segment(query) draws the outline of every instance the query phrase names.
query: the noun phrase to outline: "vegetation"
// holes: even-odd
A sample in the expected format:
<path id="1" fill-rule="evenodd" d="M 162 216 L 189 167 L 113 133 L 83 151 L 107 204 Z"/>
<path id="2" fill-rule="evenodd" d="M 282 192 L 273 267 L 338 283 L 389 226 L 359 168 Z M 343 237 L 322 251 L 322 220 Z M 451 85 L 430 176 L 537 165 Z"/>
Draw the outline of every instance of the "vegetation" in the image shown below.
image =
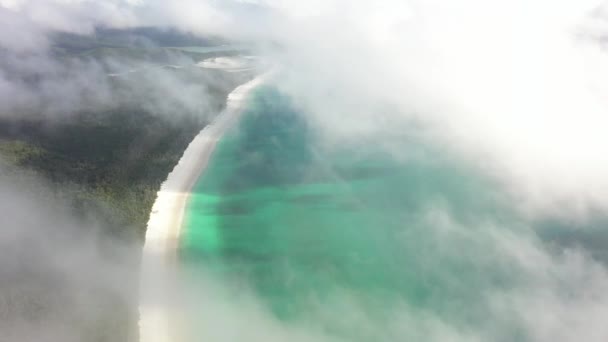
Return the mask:
<path id="1" fill-rule="evenodd" d="M 175 165 L 188 144 L 207 122 L 199 116 L 185 114 L 168 116 L 133 106 L 78 113 L 66 120 L 50 122 L 46 119 L 0 119 L 0 153 L 6 161 L 17 167 L 28 169 L 39 174 L 57 185 L 57 189 L 75 188 L 80 189 L 74 195 L 79 206 L 89 203 L 100 202 L 112 212 L 113 226 L 126 227 L 132 232 L 134 228 L 137 237 L 142 238 L 151 207 L 161 184 Z M 222 98 L 207 110 L 220 111 L 224 100 L 230 90 L 229 86 L 224 89 L 215 89 L 215 98 Z M 233 86 L 241 80 L 234 79 Z"/>
<path id="2" fill-rule="evenodd" d="M 197 103 L 187 105 L 169 96 L 159 104 L 158 87 L 153 83 L 156 75 L 145 69 L 122 77 L 108 77 L 113 101 L 73 113 L 66 113 L 64 117 L 49 117 L 35 113 L 0 118 L 0 158 L 4 164 L 2 170 L 17 176 L 22 175 L 25 181 L 32 174 L 47 180 L 52 189 L 52 195 L 72 204 L 71 210 L 78 215 L 99 217 L 107 231 L 101 232 L 104 236 L 137 243 L 143 241 L 147 221 L 158 190 L 192 139 L 224 105 L 228 93 L 251 75 L 186 67 L 182 69 L 164 69 L 163 74 L 181 86 L 197 85 L 189 88 L 192 97 L 192 89 L 201 90 L 204 107 L 193 110 Z M 136 301 L 126 302 L 115 294 L 103 289 L 92 288 L 80 290 L 97 303 L 89 315 L 74 316 L 74 324 L 87 341 L 119 341 L 136 340 L 138 319 Z M 61 35 L 54 49 L 57 57 L 64 60 L 85 58 L 102 61 L 109 55 L 141 65 L 142 61 L 158 65 L 180 52 L 158 47 L 147 48 L 150 39 L 139 39 L 135 45 L 129 43 L 130 31 L 126 37 L 115 31 L 101 32 L 104 40 Z M 40 316 L 47 300 L 53 303 L 65 293 L 61 288 L 49 289 L 41 285 L 37 296 L 22 295 L 21 288 L 16 296 L 27 300 Z M 136 271 L 139 253 L 135 252 L 127 267 L 133 270 L 131 279 L 124 279 L 125 287 L 137 299 L 138 275 Z M 203 59 L 201 54 L 183 52 L 183 56 L 192 59 Z M 173 33 L 169 32 L 160 38 L 170 40 Z M 191 37 L 185 37 L 182 42 L 192 45 Z M 116 42 L 121 40 L 128 42 L 121 47 Z M 139 35 L 150 33 L 144 29 Z"/>

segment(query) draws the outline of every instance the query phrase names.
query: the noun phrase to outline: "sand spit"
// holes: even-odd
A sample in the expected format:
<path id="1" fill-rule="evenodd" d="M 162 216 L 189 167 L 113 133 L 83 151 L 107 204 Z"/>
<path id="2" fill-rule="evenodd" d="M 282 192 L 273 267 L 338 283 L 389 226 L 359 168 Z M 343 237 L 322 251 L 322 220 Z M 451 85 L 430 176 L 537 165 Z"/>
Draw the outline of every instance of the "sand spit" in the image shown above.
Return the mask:
<path id="1" fill-rule="evenodd" d="M 218 57 L 208 58 L 198 63 L 197 66 L 202 68 L 211 69 L 218 69 L 223 70 L 229 72 L 239 72 L 253 69 L 254 65 L 260 61 L 256 57 L 252 56 L 243 56 L 239 57 Z"/>
<path id="2" fill-rule="evenodd" d="M 248 96 L 254 88 L 262 83 L 266 76 L 262 75 L 238 87 L 228 96 L 226 109 L 220 114 L 214 122 L 203 129 L 188 146 L 180 160 L 161 187 L 154 205 L 148 222 L 142 259 L 140 294 L 140 342 L 166 342 L 171 341 L 169 330 L 169 313 L 167 302 L 171 272 L 171 266 L 175 259 L 178 240 L 190 191 L 205 168 L 217 143 L 225 131 L 238 117 L 242 110 Z"/>

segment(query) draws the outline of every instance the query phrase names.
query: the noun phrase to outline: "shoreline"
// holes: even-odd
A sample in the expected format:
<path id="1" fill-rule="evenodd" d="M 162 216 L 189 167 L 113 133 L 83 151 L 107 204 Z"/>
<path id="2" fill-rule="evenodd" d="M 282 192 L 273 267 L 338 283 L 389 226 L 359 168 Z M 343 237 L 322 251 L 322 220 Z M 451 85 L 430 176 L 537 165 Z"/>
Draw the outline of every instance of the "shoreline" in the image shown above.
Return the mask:
<path id="1" fill-rule="evenodd" d="M 203 128 L 188 146 L 179 161 L 160 188 L 153 206 L 147 226 L 141 262 L 139 321 L 139 342 L 163 342 L 170 341 L 169 326 L 169 317 L 162 299 L 158 301 L 157 297 L 164 297 L 163 284 L 169 275 L 170 266 L 175 260 L 186 209 L 191 190 L 206 167 L 217 144 L 225 132 L 238 117 L 244 108 L 245 103 L 252 90 L 264 82 L 267 74 L 263 74 L 237 87 L 228 95 L 226 107 L 212 123 Z"/>

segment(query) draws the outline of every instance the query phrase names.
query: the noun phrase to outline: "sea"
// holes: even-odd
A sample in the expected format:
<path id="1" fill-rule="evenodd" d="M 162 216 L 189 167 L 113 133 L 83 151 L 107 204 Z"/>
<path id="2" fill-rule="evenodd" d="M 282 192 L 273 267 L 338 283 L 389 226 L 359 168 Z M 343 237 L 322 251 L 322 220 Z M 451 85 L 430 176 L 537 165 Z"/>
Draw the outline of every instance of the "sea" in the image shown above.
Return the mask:
<path id="1" fill-rule="evenodd" d="M 271 86 L 265 86 L 255 91 L 239 121 L 224 135 L 213 154 L 207 168 L 197 181 L 188 204 L 179 249 L 180 262 L 190 266 L 204 268 L 207 276 L 247 292 L 267 315 L 281 324 L 313 330 L 329 341 L 454 341 L 467 340 L 526 341 L 535 339 L 526 316 L 526 303 L 532 303 L 547 290 L 542 281 L 552 283 L 562 275 L 556 265 L 555 275 L 543 273 L 547 266 L 537 258 L 557 258 L 565 246 L 581 245 L 593 256 L 603 249 L 593 247 L 591 241 L 607 239 L 600 229 L 579 229 L 580 234 L 573 234 L 568 224 L 550 221 L 533 221 L 517 212 L 509 196 L 498 183 L 470 165 L 420 138 L 414 131 L 391 137 L 390 146 L 364 139 L 343 144 L 324 139 L 314 123 L 300 111 L 290 98 Z"/>

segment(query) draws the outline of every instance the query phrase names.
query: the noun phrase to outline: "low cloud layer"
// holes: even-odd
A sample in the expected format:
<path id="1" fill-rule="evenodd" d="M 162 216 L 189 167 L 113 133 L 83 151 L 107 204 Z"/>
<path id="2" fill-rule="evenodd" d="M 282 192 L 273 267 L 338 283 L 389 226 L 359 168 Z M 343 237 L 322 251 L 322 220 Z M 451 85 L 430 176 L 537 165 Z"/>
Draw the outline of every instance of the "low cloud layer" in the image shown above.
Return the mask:
<path id="1" fill-rule="evenodd" d="M 604 341 L 608 333 L 601 319 L 606 315 L 608 275 L 604 266 L 591 258 L 583 249 L 569 249 L 555 253 L 549 252 L 544 243 L 535 237 L 534 228 L 517 221 L 480 215 L 476 220 L 463 222 L 449 214 L 444 208 L 436 207 L 421 213 L 420 219 L 408 222 L 396 244 L 402 247 L 401 272 L 412 275 L 409 286 L 424 286 L 424 292 L 430 294 L 422 300 L 407 296 L 394 298 L 379 309 L 374 295 L 339 287 L 326 289 L 323 293 L 311 293 L 307 299 L 301 297 L 298 305 L 306 308 L 299 318 L 285 322 L 274 316 L 253 285 L 239 277 L 224 277 L 197 264 L 196 269 L 184 268 L 182 278 L 172 272 L 168 279 L 181 279 L 172 287 L 170 303 L 177 305 L 168 311 L 175 327 L 182 320 L 188 323 L 182 333 L 193 341 L 204 339 L 227 341 L 247 339 L 253 341 L 390 341 L 411 339 L 433 341 L 499 341 L 517 339 L 524 341 Z"/>
<path id="2" fill-rule="evenodd" d="M 377 138 L 397 134 L 412 122 L 423 127 L 432 141 L 446 147 L 446 153 L 454 153 L 469 159 L 501 180 L 521 205 L 521 209 L 531 215 L 568 215 L 583 220 L 597 210 L 605 210 L 608 202 L 608 166 L 601 156 L 608 143 L 601 131 L 607 123 L 604 114 L 608 97 L 602 85 L 607 66 L 603 43 L 607 32 L 605 3 L 601 0 L 551 2 L 546 0 L 508 2 L 469 0 L 450 2 L 441 0 L 421 1 L 290 1 L 187 1 L 176 3 L 150 0 L 139 2 L 130 9 L 140 21 L 177 27 L 200 34 L 212 33 L 256 42 L 263 53 L 285 68 L 279 87 L 298 101 L 330 141 L 355 139 L 362 135 L 373 135 Z"/>
<path id="3" fill-rule="evenodd" d="M 128 29 L 152 23 L 143 8 L 139 13 L 140 4 L 120 1 L 111 2 L 79 1 L 72 2 L 54 1 L 14 1 L 0 4 L 0 16 L 4 28 L 0 34 L 0 51 L 2 55 L 0 62 L 0 118 L 31 118 L 52 121 L 64 120 L 79 112 L 111 110 L 120 107 L 137 106 L 159 115 L 191 115 L 208 116 L 218 106 L 217 91 L 226 88 L 226 81 L 212 72 L 203 72 L 194 66 L 199 61 L 196 57 L 173 50 L 163 49 L 153 41 L 136 33 L 123 32 L 123 41 L 108 42 L 108 35 L 96 38 L 100 29 Z M 125 49 L 103 50 L 109 44 L 130 46 L 133 50 L 129 51 Z M 167 25 L 159 22 L 158 33 L 169 29 Z"/>
<path id="4" fill-rule="evenodd" d="M 518 2 L 464 0 L 456 2 L 435 1 L 329 2 L 303 9 L 285 2 L 275 5 L 288 20 L 272 35 L 286 47 L 276 58 L 287 66 L 287 75 L 281 86 L 307 109 L 318 124 L 325 127 L 328 138 L 351 139 L 370 134 L 381 138 L 405 130 L 407 125 L 415 122 L 425 128 L 431 140 L 446 147 L 446 153 L 455 153 L 470 159 L 505 182 L 505 186 L 519 198 L 523 210 L 540 215 L 563 213 L 581 218 L 599 208 L 604 211 L 608 202 L 608 166 L 601 154 L 608 142 L 604 137 L 606 97 L 602 84 L 607 60 L 599 38 L 605 34 L 601 19 L 597 14 L 601 1 L 555 3 L 546 1 Z"/>
<path id="5" fill-rule="evenodd" d="M 142 25 L 172 26 L 198 34 L 211 34 L 252 41 L 281 69 L 274 84 L 303 111 L 320 139 L 320 145 L 329 150 L 364 140 L 383 146 L 399 161 L 409 157 L 398 143 L 404 134 L 413 134 L 442 154 L 458 159 L 499 183 L 518 219 L 514 220 L 479 215 L 478 220 L 461 222 L 448 211 L 430 202 L 411 242 L 425 245 L 428 258 L 415 264 L 429 277 L 447 285 L 443 294 L 453 294 L 455 302 L 446 302 L 445 312 L 431 312 L 402 303 L 382 325 L 382 337 L 436 341 L 499 341 L 512 328 L 530 341 L 604 341 L 608 335 L 601 317 L 606 317 L 608 278 L 605 266 L 584 246 L 551 245 L 541 237 L 547 233 L 538 222 L 557 220 L 573 230 L 590 222 L 601 222 L 608 214 L 608 135 L 604 132 L 608 124 L 608 94 L 604 85 L 608 62 L 604 47 L 606 10 L 602 1 L 394 0 L 366 1 L 159 1 L 0 1 L 0 52 L 0 116 L 43 114 L 51 120 L 73 110 L 112 102 L 107 65 L 128 70 L 133 66 L 121 60 L 105 64 L 89 60 L 59 62 L 52 56 L 50 34 L 58 30 L 81 34 L 91 33 L 96 26 L 127 27 Z M 236 299 L 223 282 L 204 277 L 184 284 L 196 287 L 194 298 L 185 297 L 208 323 L 203 335 L 213 340 L 331 340 L 319 326 L 287 326 L 273 317 L 249 291 Z M 56 244 L 40 241 L 38 227 L 52 221 L 70 231 L 96 223 L 78 221 L 44 208 L 47 204 L 2 184 L 1 208 L 16 228 L 0 234 L 0 243 L 9 247 L 29 241 L 41 249 L 33 264 L 62 272 L 80 252 L 86 257 L 72 269 L 77 289 L 90 281 L 84 265 L 95 264 L 108 275 L 107 289 L 115 289 L 115 273 L 121 273 L 88 249 L 54 255 Z M 206 105 L 203 89 L 161 69 L 143 75 L 147 91 L 131 90 L 143 104 L 168 113 L 177 105 L 192 111 Z M 373 332 L 377 328 L 357 299 L 345 294 L 317 308 L 328 319 L 343 318 Z M 481 272 L 472 284 L 440 267 L 452 260 L 465 269 Z M 5 264 L 0 283 L 12 286 L 18 264 Z M 58 340 L 79 340 L 50 332 Z M 484 277 L 494 271 L 498 278 L 492 282 Z M 507 288 L 500 283 L 505 279 L 512 281 Z M 476 302 L 462 301 L 470 295 Z"/>
<path id="6" fill-rule="evenodd" d="M 0 265 L 0 329 L 2 333 L 1 341 L 67 341 L 104 340 L 111 336 L 129 338 L 127 328 L 133 316 L 136 302 L 133 296 L 137 279 L 138 248 L 125 240 L 112 238 L 107 232 L 114 228 L 102 211 L 91 210 L 85 214 L 75 211 L 73 200 L 68 196 L 54 192 L 40 179 L 23 175 L 18 177 L 2 165 L 0 169 L 0 214 L 3 218 L 3 225 L 0 234 L 0 247 L 4 253 Z"/>

